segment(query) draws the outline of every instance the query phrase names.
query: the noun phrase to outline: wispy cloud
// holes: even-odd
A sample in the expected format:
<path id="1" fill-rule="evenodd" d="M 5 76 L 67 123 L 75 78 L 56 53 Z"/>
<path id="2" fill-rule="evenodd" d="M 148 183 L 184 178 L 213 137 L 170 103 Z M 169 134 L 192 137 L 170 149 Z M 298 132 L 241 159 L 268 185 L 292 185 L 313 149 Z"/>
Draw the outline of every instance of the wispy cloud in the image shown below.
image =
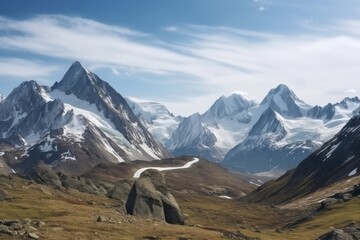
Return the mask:
<path id="1" fill-rule="evenodd" d="M 54 66 L 49 66 L 46 64 L 42 62 L 40 62 L 25 60 L 17 58 L 0 58 L 0 76 L 11 77 L 20 77 L 24 78 L 29 79 L 41 78 L 46 77 L 58 70 L 58 67 Z"/>
<path id="2" fill-rule="evenodd" d="M 357 90 L 355 89 L 348 89 L 344 92 L 350 94 L 356 94 L 357 92 Z"/>
<path id="3" fill-rule="evenodd" d="M 176 32 L 178 30 L 177 27 L 171 26 L 167 27 L 164 29 L 169 32 Z"/>
<path id="4" fill-rule="evenodd" d="M 202 86 L 202 92 L 190 96 L 185 93 L 182 103 L 168 99 L 175 112 L 184 114 L 196 111 L 204 111 L 216 97 L 225 94 L 230 94 L 236 90 L 246 91 L 259 100 L 266 94 L 269 89 L 280 83 L 288 84 L 300 97 L 312 104 L 324 104 L 328 101 L 337 101 L 347 94 L 342 90 L 336 95 L 333 90 L 360 88 L 360 69 L 358 65 L 360 61 L 360 42 L 360 21 L 342 21 L 326 26 L 319 26 L 320 31 L 315 28 L 306 34 L 292 35 L 275 34 L 224 27 L 194 26 L 185 26 L 173 32 L 187 41 L 167 42 L 158 37 L 121 27 L 103 24 L 89 19 L 56 15 L 46 15 L 24 20 L 13 20 L 0 17 L 0 48 L 19 53 L 27 53 L 60 59 L 73 60 L 78 59 L 89 65 L 101 68 L 106 67 L 116 75 L 124 73 L 148 74 L 166 76 L 181 76 L 187 84 L 195 83 Z M 42 63 L 23 60 L 2 58 L 0 62 L 0 75 L 44 76 L 52 73 L 56 68 Z M 168 81 L 180 79 L 168 77 Z M 24 66 L 19 70 L 18 66 Z"/>

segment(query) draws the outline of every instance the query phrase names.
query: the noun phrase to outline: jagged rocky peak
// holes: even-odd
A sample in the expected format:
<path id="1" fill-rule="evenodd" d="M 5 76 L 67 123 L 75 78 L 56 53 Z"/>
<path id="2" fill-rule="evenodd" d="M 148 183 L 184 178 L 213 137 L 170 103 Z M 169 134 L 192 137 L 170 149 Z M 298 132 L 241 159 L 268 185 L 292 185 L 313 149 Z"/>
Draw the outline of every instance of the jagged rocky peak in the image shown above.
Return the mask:
<path id="1" fill-rule="evenodd" d="M 332 104 L 330 103 L 323 107 L 317 105 L 309 110 L 307 113 L 307 117 L 309 117 L 315 119 L 320 119 L 322 118 L 328 120 L 332 119 L 335 114 L 335 106 Z"/>
<path id="2" fill-rule="evenodd" d="M 206 128 L 203 123 L 201 115 L 199 113 L 195 113 L 183 120 L 173 134 L 172 141 L 173 139 L 172 144 L 174 146 L 170 146 L 171 149 L 175 148 L 175 146 L 179 144 L 182 145 L 187 145 L 192 144 L 192 141 L 197 137 L 207 133 Z"/>
<path id="3" fill-rule="evenodd" d="M 301 117 L 305 114 L 307 110 L 311 108 L 310 106 L 298 98 L 292 90 L 288 88 L 285 84 L 280 84 L 275 88 L 270 90 L 270 91 L 261 103 L 261 105 L 269 106 L 275 111 L 286 117 L 291 117 L 295 118 L 297 117 Z"/>
<path id="4" fill-rule="evenodd" d="M 78 61 L 75 61 L 68 70 L 62 79 L 59 83 L 57 82 L 53 85 L 52 89 L 58 89 L 69 94 L 76 88 L 89 84 L 93 84 L 97 81 L 97 77 L 92 73 Z"/>
<path id="5" fill-rule="evenodd" d="M 227 97 L 225 96 L 220 97 L 211 107 L 204 115 L 204 116 L 208 118 L 211 117 L 222 118 L 228 116 L 232 116 L 252 107 L 256 105 L 256 101 L 250 98 L 245 94 L 240 92 L 234 92 L 233 94 Z"/>
<path id="6" fill-rule="evenodd" d="M 249 133 L 249 137 L 260 137 L 264 135 L 265 134 L 271 133 L 275 135 L 277 140 L 279 140 L 287 134 L 286 130 L 282 123 L 278 118 L 275 111 L 271 108 L 269 107 L 268 109 L 264 111 L 259 120 L 252 128 Z"/>
<path id="7" fill-rule="evenodd" d="M 33 80 L 29 81 L 26 81 L 22 83 L 12 91 L 8 97 L 3 101 L 3 104 L 7 105 L 11 108 L 17 111 L 22 110 L 23 112 L 27 112 L 33 108 L 31 107 L 38 105 L 40 102 L 45 101 L 43 95 L 45 92 L 45 90 Z"/>
<path id="8" fill-rule="evenodd" d="M 348 97 L 344 98 L 340 103 L 335 104 L 335 106 L 339 106 L 344 109 L 348 109 L 352 107 L 350 106 L 356 104 L 357 106 L 360 102 L 360 99 L 356 96 L 357 97 L 351 97 L 353 98 Z"/>

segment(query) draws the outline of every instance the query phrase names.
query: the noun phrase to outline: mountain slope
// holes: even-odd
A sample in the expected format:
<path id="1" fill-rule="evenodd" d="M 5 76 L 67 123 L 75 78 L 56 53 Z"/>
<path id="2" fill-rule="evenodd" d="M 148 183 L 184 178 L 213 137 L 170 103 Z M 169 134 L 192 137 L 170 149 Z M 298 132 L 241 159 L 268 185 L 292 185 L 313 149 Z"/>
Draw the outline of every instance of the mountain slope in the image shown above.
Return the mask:
<path id="1" fill-rule="evenodd" d="M 158 141 L 154 139 L 131 110 L 124 98 L 113 89 L 110 85 L 88 70 L 78 62 L 74 62 L 61 81 L 50 88 L 38 85 L 35 81 L 24 82 L 11 93 L 5 100 L 0 103 L 0 131 L 2 139 L 26 151 L 15 167 L 19 171 L 43 164 L 48 165 L 54 169 L 68 171 L 75 175 L 87 170 L 100 163 L 129 161 L 137 159 L 149 160 L 158 159 L 171 156 Z"/>
<path id="2" fill-rule="evenodd" d="M 339 133 L 334 136 L 331 140 L 327 142 L 320 148 L 300 163 L 298 167 L 288 172 L 278 179 L 267 183 L 248 195 L 247 199 L 250 201 L 279 204 L 287 202 L 311 193 L 321 188 L 330 186 L 338 181 L 354 177 L 360 174 L 360 114 L 350 119 L 350 120 Z"/>

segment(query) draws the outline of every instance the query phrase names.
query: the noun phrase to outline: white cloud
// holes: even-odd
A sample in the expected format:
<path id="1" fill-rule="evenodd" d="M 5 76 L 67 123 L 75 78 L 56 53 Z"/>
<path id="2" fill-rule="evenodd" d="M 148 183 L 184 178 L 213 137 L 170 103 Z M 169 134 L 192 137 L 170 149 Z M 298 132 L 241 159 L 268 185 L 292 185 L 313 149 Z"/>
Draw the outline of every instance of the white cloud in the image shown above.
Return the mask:
<path id="1" fill-rule="evenodd" d="M 325 104 L 329 102 L 337 102 L 348 93 L 337 90 L 341 89 L 360 89 L 358 78 L 360 71 L 358 64 L 360 60 L 360 42 L 359 21 L 345 21 L 327 26 L 321 26 L 321 31 L 314 29 L 311 33 L 300 35 L 279 35 L 226 27 L 188 26 L 173 32 L 187 38 L 185 42 L 168 43 L 147 34 L 116 26 L 107 25 L 79 17 L 51 16 L 46 15 L 21 21 L 0 18 L 0 47 L 16 52 L 37 54 L 60 59 L 83 61 L 87 65 L 111 69 L 115 75 L 129 72 L 138 74 L 147 73 L 163 76 L 186 76 L 186 84 L 196 83 L 203 86 L 201 92 L 193 91 L 192 96 L 185 92 L 181 101 L 167 100 L 175 113 L 188 113 L 206 110 L 218 96 L 231 93 L 236 89 L 248 92 L 260 101 L 269 90 L 282 82 L 294 89 L 298 96 L 311 104 Z M 2 59 L 0 63 L 0 75 L 12 74 L 45 76 L 51 74 L 56 68 L 37 62 L 19 62 Z M 17 70 L 16 66 L 23 66 L 21 70 Z M 173 78 L 168 77 L 168 81 L 173 81 Z"/>
<path id="2" fill-rule="evenodd" d="M 114 75 L 119 76 L 120 74 L 120 73 L 117 69 L 113 68 L 112 67 L 112 72 Z"/>
<path id="3" fill-rule="evenodd" d="M 177 28 L 173 26 L 168 26 L 170 27 L 166 27 L 165 30 L 171 32 L 176 32 L 178 29 Z"/>
<path id="4" fill-rule="evenodd" d="M 265 9 L 266 8 L 262 6 L 257 9 L 260 11 L 264 11 Z"/>
<path id="5" fill-rule="evenodd" d="M 350 94 L 356 94 L 357 92 L 357 90 L 353 89 L 348 89 L 344 92 Z"/>

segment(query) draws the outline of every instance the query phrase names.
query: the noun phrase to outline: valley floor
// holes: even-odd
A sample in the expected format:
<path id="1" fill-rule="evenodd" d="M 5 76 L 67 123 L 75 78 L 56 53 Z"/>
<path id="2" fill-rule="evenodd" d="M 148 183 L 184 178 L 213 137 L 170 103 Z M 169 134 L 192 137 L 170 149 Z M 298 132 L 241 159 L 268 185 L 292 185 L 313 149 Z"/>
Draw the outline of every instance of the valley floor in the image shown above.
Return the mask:
<path id="1" fill-rule="evenodd" d="M 0 177 L 0 189 L 5 190 L 12 200 L 0 201 L 0 220 L 9 219 L 23 220 L 30 219 L 34 222 L 43 221 L 45 225 L 32 229 L 41 239 L 180 239 L 242 239 L 240 232 L 245 235 L 262 239 L 313 239 L 333 228 L 343 227 L 354 221 L 360 223 L 360 198 L 355 198 L 342 204 L 335 205 L 327 211 L 318 215 L 295 228 L 276 230 L 307 215 L 310 211 L 282 209 L 274 207 L 243 203 L 238 200 L 231 200 L 197 194 L 187 194 L 179 192 L 173 192 L 185 216 L 187 226 L 170 225 L 160 221 L 126 215 L 121 202 L 102 196 L 87 194 L 72 190 L 60 190 L 15 177 Z M 104 216 L 104 222 L 97 222 L 98 216 Z M 0 239 L 9 239 L 9 235 L 0 235 Z M 13 238 L 18 239 L 19 236 Z"/>

